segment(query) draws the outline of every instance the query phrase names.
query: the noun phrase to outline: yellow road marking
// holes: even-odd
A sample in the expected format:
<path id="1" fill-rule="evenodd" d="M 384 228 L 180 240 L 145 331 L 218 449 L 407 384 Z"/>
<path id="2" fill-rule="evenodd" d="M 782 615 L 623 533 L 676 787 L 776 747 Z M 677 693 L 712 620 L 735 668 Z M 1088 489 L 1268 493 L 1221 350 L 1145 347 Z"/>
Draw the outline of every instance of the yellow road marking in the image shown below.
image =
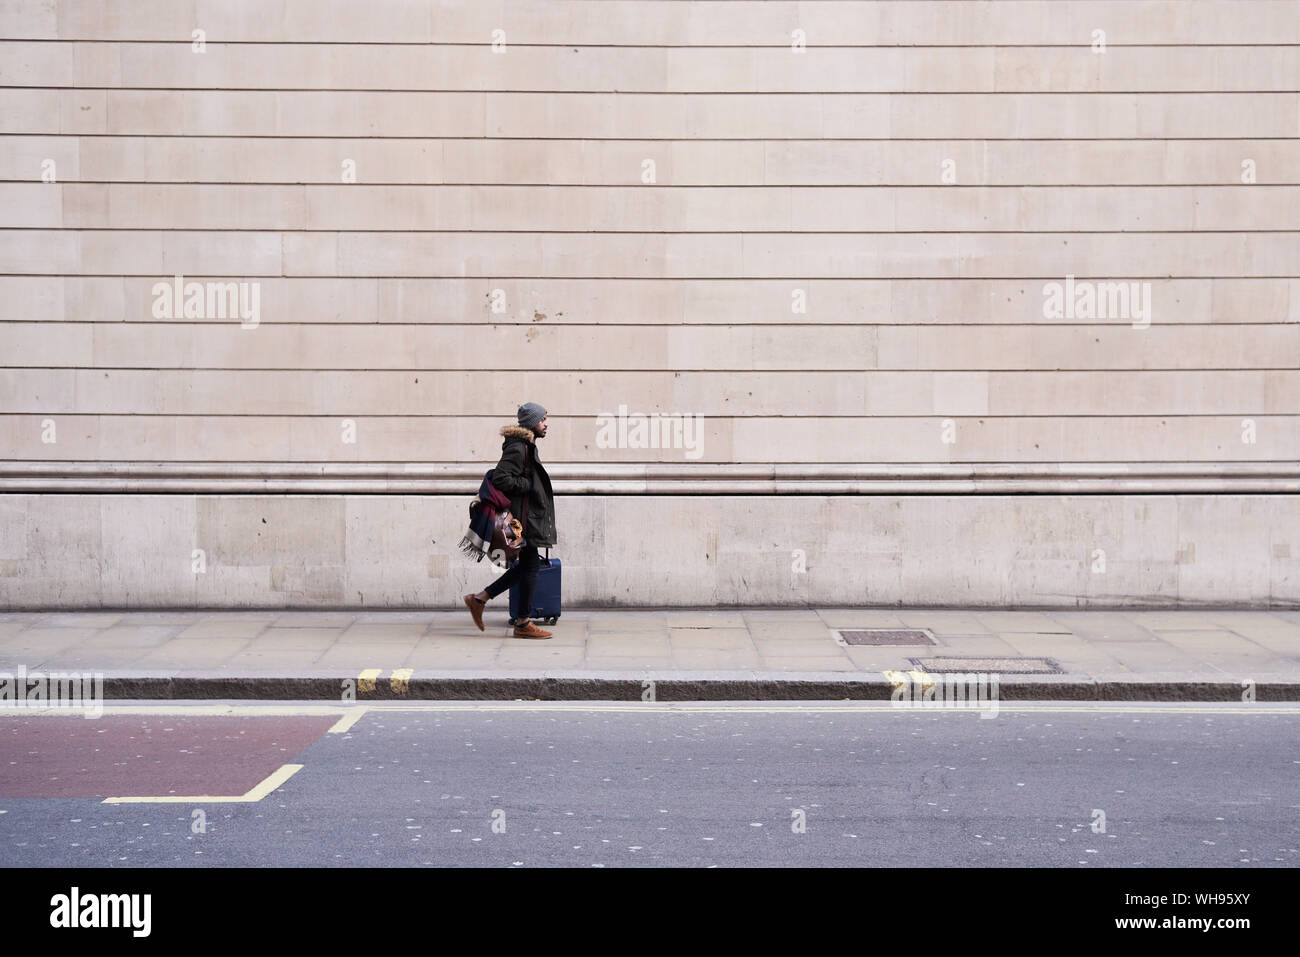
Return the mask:
<path id="1" fill-rule="evenodd" d="M 162 803 L 255 803 L 260 801 L 279 787 L 304 766 L 300 764 L 285 764 L 242 796 L 180 796 L 175 795 L 110 797 L 104 799 L 102 803 L 107 804 Z"/>
<path id="2" fill-rule="evenodd" d="M 910 683 L 921 685 L 924 691 L 935 687 L 935 674 L 918 669 L 913 669 L 908 671 L 892 670 L 886 670 L 881 673 L 886 681 L 896 690 L 901 687 L 905 687 Z"/>
<path id="3" fill-rule="evenodd" d="M 352 710 L 352 712 L 343 716 L 332 726 L 328 729 L 328 733 L 344 733 L 351 729 L 364 715 L 368 708 L 359 706 Z"/>
<path id="4" fill-rule="evenodd" d="M 375 682 L 383 670 L 376 668 L 370 668 L 360 672 L 357 679 L 357 693 L 372 692 L 375 690 Z"/>
<path id="5" fill-rule="evenodd" d="M 410 668 L 394 669 L 390 678 L 390 687 L 395 694 L 404 695 L 409 691 L 409 681 L 413 673 L 414 669 Z"/>
<path id="6" fill-rule="evenodd" d="M 245 794 L 241 800 L 252 802 L 258 802 L 281 786 L 304 766 L 300 764 L 286 764 Z"/>

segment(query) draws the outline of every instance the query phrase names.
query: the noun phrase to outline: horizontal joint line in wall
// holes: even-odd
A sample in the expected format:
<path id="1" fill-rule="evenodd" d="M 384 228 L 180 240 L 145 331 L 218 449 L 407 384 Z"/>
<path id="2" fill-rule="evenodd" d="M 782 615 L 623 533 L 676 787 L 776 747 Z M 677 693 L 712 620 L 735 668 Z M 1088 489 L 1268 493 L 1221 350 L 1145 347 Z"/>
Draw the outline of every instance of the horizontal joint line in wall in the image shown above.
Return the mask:
<path id="1" fill-rule="evenodd" d="M 690 97 L 704 95 L 721 96 L 1071 96 L 1192 95 L 1293 95 L 1300 91 L 1285 89 L 1224 90 L 1211 88 L 1199 89 L 1105 89 L 1026 90 L 1018 89 L 976 90 L 902 90 L 898 89 L 818 90 L 767 89 L 763 90 L 659 90 L 499 88 L 488 89 L 466 88 L 338 87 L 289 87 L 147 86 L 0 84 L 0 90 L 149 92 L 200 93 L 353 93 L 398 94 L 425 93 L 479 95 L 493 94 L 504 95 L 665 96 Z"/>
<path id="2" fill-rule="evenodd" d="M 462 228 L 455 229 L 377 228 L 226 227 L 84 226 L 32 226 L 0 225 L 0 232 L 99 232 L 217 233 L 351 235 L 520 235 L 563 236 L 572 235 L 620 235 L 649 237 L 702 236 L 788 236 L 867 235 L 873 236 L 926 235 L 986 236 L 1005 235 L 1174 235 L 1227 234 L 1247 236 L 1300 233 L 1300 228 L 1244 228 L 1080 229 L 1076 228 L 976 230 L 896 229 L 858 230 L 826 229 L 738 229 L 728 230 L 706 229 L 683 230 L 537 229 Z"/>
<path id="3" fill-rule="evenodd" d="M 1300 182 L 1264 181 L 1249 183 L 1205 181 L 1201 182 L 1028 183 L 1024 184 L 986 183 L 939 184 L 931 183 L 773 183 L 685 183 L 655 184 L 657 189 L 927 189 L 945 190 L 1000 189 L 1015 190 L 1038 189 L 1226 188 L 1249 189 L 1260 187 L 1300 187 Z M 644 183 L 626 183 L 438 181 L 370 181 L 362 183 L 343 183 L 332 181 L 244 180 L 83 180 L 63 179 L 54 184 L 46 184 L 34 179 L 0 179 L 0 183 L 38 186 L 57 185 L 224 186 L 285 186 L 289 187 L 326 186 L 342 189 L 354 189 L 358 186 L 381 188 L 427 188 L 431 187 L 645 189 Z"/>
<path id="4" fill-rule="evenodd" d="M 1296 496 L 1293 490 L 1232 486 L 1224 488 L 1203 488 L 1171 489 L 1145 488 L 1080 489 L 1064 488 L 984 490 L 971 491 L 947 488 L 927 489 L 889 488 L 843 491 L 785 489 L 778 491 L 745 491 L 722 488 L 715 490 L 691 491 L 654 490 L 649 492 L 637 490 L 607 490 L 564 494 L 568 496 L 637 496 L 652 495 L 656 497 L 760 496 L 773 497 L 795 495 L 831 497 L 858 496 L 889 496 L 896 497 L 951 496 L 1003 498 L 1039 495 L 1050 496 L 1162 496 L 1263 495 Z M 22 489 L 6 488 L 0 483 L 0 495 L 92 495 L 274 496 L 281 498 L 313 498 L 351 496 L 398 495 L 403 496 L 426 495 L 430 493 L 406 491 L 376 491 L 354 492 L 346 491 L 294 492 L 259 489 L 170 490 L 161 488 L 141 489 Z"/>
<path id="5" fill-rule="evenodd" d="M 188 278 L 228 278 L 238 275 L 243 278 L 260 278 L 299 281 L 345 281 L 379 279 L 383 280 L 474 281 L 542 280 L 563 281 L 576 280 L 636 283 L 651 282 L 718 281 L 743 281 L 761 283 L 796 281 L 837 282 L 971 282 L 1060 280 L 1061 274 L 1038 276 L 1018 275 L 941 277 L 892 275 L 886 276 L 834 277 L 781 276 L 737 277 L 732 276 L 710 277 L 552 276 L 457 275 L 453 276 L 338 276 L 226 273 L 187 273 Z M 1121 274 L 1103 276 L 1086 273 L 1075 273 L 1076 279 L 1103 278 L 1110 280 L 1195 281 L 1217 280 L 1250 281 L 1289 280 L 1300 279 L 1300 275 L 1198 275 L 1194 276 Z M 155 279 L 168 274 L 162 272 L 142 273 L 0 273 L 0 278 L 64 278 Z"/>
<path id="6" fill-rule="evenodd" d="M 352 373 L 381 373 L 422 374 L 448 372 L 533 372 L 544 371 L 550 374 L 564 373 L 572 375 L 610 373 L 623 375 L 631 373 L 663 375 L 677 373 L 735 374 L 796 373 L 805 375 L 826 372 L 868 375 L 874 373 L 981 373 L 1060 374 L 1081 372 L 1138 373 L 1163 372 L 1255 373 L 1262 372 L 1297 372 L 1296 367 L 1200 367 L 1196 368 L 1156 367 L 1107 368 L 1103 367 L 1055 368 L 927 368 L 879 367 L 762 369 L 696 368 L 677 367 L 658 369 L 631 368 L 551 369 L 540 370 L 536 367 L 515 368 L 500 366 L 479 369 L 451 368 L 253 367 L 223 367 L 177 366 L 167 367 L 69 366 L 2 366 L 0 370 L 9 371 L 39 370 L 44 371 L 125 371 L 154 373 L 165 372 L 195 372 Z"/>
<path id="7" fill-rule="evenodd" d="M 1038 276 L 989 275 L 985 276 L 827 276 L 653 276 L 505 275 L 403 275 L 385 274 L 343 275 L 227 273 L 187 273 L 188 279 L 217 278 L 312 280 L 399 280 L 514 281 L 600 281 L 623 282 L 743 282 L 750 283 L 773 282 L 868 282 L 921 281 L 933 283 L 948 282 L 968 282 L 1061 280 L 1061 274 Z M 1189 281 L 1222 280 L 1249 281 L 1293 280 L 1300 277 L 1288 275 L 1133 275 L 1103 277 L 1090 274 L 1076 274 L 1076 279 L 1095 278 L 1108 280 Z M 140 273 L 0 273 L 0 278 L 54 279 L 59 278 L 158 279 L 172 274 L 164 272 Z"/>
<path id="8" fill-rule="evenodd" d="M 1105 478 L 1109 472 L 1126 479 L 1168 476 L 1197 477 L 1212 473 L 1259 476 L 1300 475 L 1300 462 L 1289 460 L 1194 459 L 1126 460 L 1003 460 L 991 459 L 875 462 L 757 461 L 748 463 L 636 460 L 614 463 L 601 461 L 551 463 L 558 480 L 655 480 L 688 476 L 753 481 L 903 478 L 980 479 L 1025 475 L 1037 478 Z M 389 479 L 428 481 L 432 476 L 419 477 L 419 472 L 473 476 L 481 466 L 480 462 L 373 459 L 342 461 L 330 459 L 169 459 L 147 460 L 113 459 L 0 459 L 0 474 L 110 474 L 126 477 L 163 477 L 206 478 L 222 476 L 257 481 L 336 475 L 344 478 Z"/>
<path id="9" fill-rule="evenodd" d="M 253 40 L 220 39 L 207 41 L 210 46 L 250 45 L 293 46 L 403 46 L 423 48 L 453 46 L 488 49 L 491 45 L 480 41 L 426 40 L 419 41 L 347 40 Z M 511 41 L 508 46 L 523 48 L 635 49 L 704 50 L 766 49 L 786 51 L 790 44 L 724 44 L 570 43 Z M 1025 43 L 939 44 L 898 42 L 890 44 L 806 44 L 808 49 L 1072 49 L 1089 50 L 1089 43 Z M 91 37 L 4 38 L 4 42 L 101 44 L 150 44 L 191 46 L 190 39 L 111 38 Z M 1295 47 L 1299 43 L 1262 42 L 1198 42 L 1142 43 L 1108 42 L 1108 47 L 1163 49 L 1188 47 L 1193 48 L 1238 47 L 1253 49 L 1261 47 Z"/>
<path id="10" fill-rule="evenodd" d="M 685 327 L 707 329 L 723 327 L 738 329 L 759 328 L 837 329 L 854 328 L 889 329 L 902 327 L 910 330 L 972 328 L 1013 329 L 1074 328 L 1095 330 L 1105 328 L 1128 329 L 1131 319 L 1090 322 L 1047 320 L 1029 322 L 902 322 L 890 323 L 868 322 L 806 322 L 793 319 L 785 322 L 743 322 L 728 326 L 726 322 L 629 322 L 607 323 L 584 321 L 552 323 L 546 328 L 592 328 L 615 329 L 632 328 L 669 329 Z M 340 322 L 297 320 L 260 324 L 268 325 L 328 329 L 362 329 L 386 327 L 440 328 L 463 327 L 480 328 L 484 325 L 540 329 L 539 320 L 491 320 L 479 319 L 430 322 L 393 321 L 373 322 Z M 226 327 L 233 325 L 234 319 L 190 319 L 160 320 L 150 317 L 137 320 L 68 319 L 55 321 L 64 326 L 105 326 Z M 1155 327 L 1248 329 L 1254 327 L 1282 326 L 1296 328 L 1297 322 L 1289 320 L 1270 321 L 1210 322 L 1160 322 Z M 46 325 L 52 320 L 30 319 L 0 319 L 0 329 L 6 324 Z"/>
<path id="11" fill-rule="evenodd" d="M 1155 412 L 1101 411 L 1091 412 L 1016 412 L 1006 411 L 993 413 L 953 412 L 817 412 L 731 413 L 690 413 L 706 420 L 765 419 L 782 419 L 799 420 L 830 418 L 871 419 L 928 419 L 941 418 L 986 420 L 1123 418 L 1196 419 L 1232 417 L 1246 415 L 1261 419 L 1281 419 L 1300 418 L 1300 413 L 1247 411 Z M 0 417 L 47 415 L 141 418 L 260 418 L 331 419 L 342 416 L 361 419 L 384 418 L 436 419 L 499 419 L 507 416 L 474 413 L 354 412 L 105 412 L 101 410 L 56 412 L 28 412 L 4 410 Z M 557 420 L 579 419 L 612 414 L 608 412 L 573 413 L 549 416 Z M 335 370 L 271 370 L 276 372 L 319 371 L 339 371 Z M 731 370 L 706 370 L 729 373 Z M 1217 372 L 1224 370 L 1203 370 Z"/>
<path id="12" fill-rule="evenodd" d="M 114 133 L 5 130 L 3 136 L 132 138 L 155 139 L 282 139 L 336 141 L 406 141 L 411 140 L 493 142 L 661 142 L 665 143 L 788 142 L 889 142 L 967 142 L 976 143 L 999 142 L 1191 142 L 1205 144 L 1218 142 L 1265 141 L 1295 142 L 1297 137 L 1281 135 L 1156 137 L 1152 136 L 1072 137 L 980 137 L 958 136 L 910 137 L 659 137 L 563 136 L 415 135 L 364 136 L 352 134 L 221 133 L 213 132 L 191 133 Z"/>

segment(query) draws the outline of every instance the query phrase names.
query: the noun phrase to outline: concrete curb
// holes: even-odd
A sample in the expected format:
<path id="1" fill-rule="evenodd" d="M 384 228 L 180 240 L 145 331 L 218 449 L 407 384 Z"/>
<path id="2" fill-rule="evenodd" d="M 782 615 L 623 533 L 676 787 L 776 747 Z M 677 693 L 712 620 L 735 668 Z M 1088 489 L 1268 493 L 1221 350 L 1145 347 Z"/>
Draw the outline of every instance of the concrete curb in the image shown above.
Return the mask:
<path id="1" fill-rule="evenodd" d="M 104 699 L 200 700 L 205 699 L 304 700 L 342 701 L 350 688 L 357 702 L 415 700 L 674 701 L 795 700 L 890 700 L 894 689 L 880 674 L 845 676 L 841 673 L 659 673 L 477 674 L 461 672 L 419 675 L 404 679 L 378 678 L 369 684 L 347 675 L 319 675 L 308 677 L 205 674 L 160 676 L 104 676 Z M 998 701 L 1058 701 L 1243 702 L 1242 682 L 1192 678 L 1143 681 L 1019 675 L 998 681 Z M 1300 681 L 1257 682 L 1253 689 L 1255 701 L 1300 701 Z"/>

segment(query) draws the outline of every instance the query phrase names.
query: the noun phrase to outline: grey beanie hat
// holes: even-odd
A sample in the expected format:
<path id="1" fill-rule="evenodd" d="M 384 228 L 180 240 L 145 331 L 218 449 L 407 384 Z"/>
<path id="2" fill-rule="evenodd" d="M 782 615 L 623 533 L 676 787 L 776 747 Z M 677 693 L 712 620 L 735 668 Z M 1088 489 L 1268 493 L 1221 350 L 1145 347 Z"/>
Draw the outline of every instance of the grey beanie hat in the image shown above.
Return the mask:
<path id="1" fill-rule="evenodd" d="M 539 404 L 528 402 L 519 407 L 517 415 L 519 425 L 525 428 L 532 429 L 547 415 L 547 410 Z"/>

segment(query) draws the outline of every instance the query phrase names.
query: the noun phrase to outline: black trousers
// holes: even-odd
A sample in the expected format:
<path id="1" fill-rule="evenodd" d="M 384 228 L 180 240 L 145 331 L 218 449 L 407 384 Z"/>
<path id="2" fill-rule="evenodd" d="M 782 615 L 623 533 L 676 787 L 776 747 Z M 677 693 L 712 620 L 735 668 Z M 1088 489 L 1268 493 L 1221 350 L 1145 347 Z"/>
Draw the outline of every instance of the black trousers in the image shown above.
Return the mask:
<path id="1" fill-rule="evenodd" d="M 493 599 L 517 583 L 519 590 L 519 619 L 529 618 L 540 564 L 540 557 L 537 547 L 526 545 L 520 549 L 518 564 L 511 567 L 502 575 L 483 590 Z"/>

